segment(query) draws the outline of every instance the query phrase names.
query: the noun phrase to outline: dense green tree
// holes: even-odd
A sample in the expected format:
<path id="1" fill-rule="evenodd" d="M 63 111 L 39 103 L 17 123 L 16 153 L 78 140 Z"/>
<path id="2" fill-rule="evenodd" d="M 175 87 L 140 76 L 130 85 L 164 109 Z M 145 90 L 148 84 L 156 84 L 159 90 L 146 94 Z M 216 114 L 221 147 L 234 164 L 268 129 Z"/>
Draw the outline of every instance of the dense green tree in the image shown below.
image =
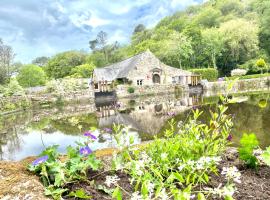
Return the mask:
<path id="1" fill-rule="evenodd" d="M 206 27 L 217 27 L 219 24 L 220 23 L 221 11 L 213 8 L 211 7 L 203 9 L 194 19 L 193 22 L 201 26 Z"/>
<path id="2" fill-rule="evenodd" d="M 164 41 L 161 50 L 163 57 L 162 55 L 162 60 L 167 64 L 172 66 L 177 67 L 183 68 L 183 63 L 184 65 L 188 62 L 186 62 L 193 53 L 191 42 L 191 40 L 184 35 L 180 33 L 176 32 L 173 32 L 173 33 L 169 35 L 167 40 Z"/>
<path id="3" fill-rule="evenodd" d="M 270 27 L 269 29 L 270 21 L 270 1 L 268 0 L 255 0 L 252 2 L 252 6 L 254 10 L 254 11 L 258 13 L 259 17 L 260 26 L 261 26 L 259 34 L 260 46 L 261 48 L 265 49 L 268 53 L 270 56 Z"/>
<path id="4" fill-rule="evenodd" d="M 39 65 L 37 66 L 43 67 L 48 63 L 49 59 L 49 58 L 45 56 L 43 56 L 35 58 L 32 62 L 32 64 Z"/>
<path id="5" fill-rule="evenodd" d="M 94 64 L 90 63 L 91 64 L 85 64 L 74 67 L 71 72 L 71 77 L 78 78 L 90 78 L 92 75 L 93 71 L 95 67 Z"/>
<path id="6" fill-rule="evenodd" d="M 54 78 L 63 78 L 63 77 L 71 75 L 71 72 L 74 67 L 84 64 L 86 61 L 86 54 L 83 52 L 73 51 L 70 51 L 66 52 L 60 53 L 51 58 L 46 66 L 46 71 L 49 77 Z"/>
<path id="7" fill-rule="evenodd" d="M 135 34 L 146 30 L 146 27 L 142 24 L 138 24 L 135 28 L 133 32 L 133 34 Z"/>
<path id="8" fill-rule="evenodd" d="M 20 85 L 24 87 L 32 87 L 37 86 L 44 85 L 46 81 L 46 74 L 42 68 L 36 65 L 31 64 L 23 66 L 19 73 L 17 77 L 17 79 Z"/>
<path id="9" fill-rule="evenodd" d="M 220 56 L 223 48 L 224 47 L 224 43 L 223 38 L 217 28 L 212 28 L 210 29 L 206 29 L 202 31 L 202 41 L 204 49 L 204 53 L 203 53 L 206 58 L 208 58 L 209 66 L 211 66 L 215 68 L 217 68 L 216 61 L 218 56 Z"/>
<path id="10" fill-rule="evenodd" d="M 237 67 L 237 64 L 241 64 L 255 57 L 258 50 L 259 50 L 258 45 L 259 41 L 258 40 L 258 26 L 253 22 L 247 21 L 243 19 L 234 19 L 236 20 L 231 20 L 222 24 L 220 28 L 221 35 L 224 40 L 224 47 L 222 53 L 222 59 L 219 60 L 219 67 L 223 74 L 227 74 L 231 70 Z"/>

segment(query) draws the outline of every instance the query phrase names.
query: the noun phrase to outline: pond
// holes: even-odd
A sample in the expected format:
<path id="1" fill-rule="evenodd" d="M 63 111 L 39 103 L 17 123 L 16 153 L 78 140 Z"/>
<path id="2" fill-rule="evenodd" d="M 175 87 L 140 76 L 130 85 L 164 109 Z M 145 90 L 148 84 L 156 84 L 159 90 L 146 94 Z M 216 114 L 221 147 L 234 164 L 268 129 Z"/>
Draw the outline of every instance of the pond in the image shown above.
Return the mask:
<path id="1" fill-rule="evenodd" d="M 116 143 L 111 133 L 105 130 L 111 129 L 113 124 L 123 124 L 130 127 L 130 131 L 129 136 L 134 137 L 137 144 L 152 139 L 155 134 L 162 135 L 162 131 L 168 126 L 168 121 L 173 118 L 178 122 L 186 120 L 191 114 L 191 110 L 195 107 L 199 107 L 204 113 L 200 120 L 205 121 L 209 120 L 209 110 L 214 108 L 219 100 L 219 96 L 213 96 L 207 97 L 200 94 L 175 94 L 175 95 L 140 97 L 133 99 L 123 99 L 105 102 L 97 102 L 96 105 L 78 105 L 68 106 L 57 109 L 44 109 L 24 112 L 0 117 L 0 160 L 19 160 L 32 155 L 37 155 L 47 146 L 55 144 L 59 144 L 59 149 L 63 154 L 67 145 L 74 145 L 76 141 L 84 141 L 86 137 L 82 134 L 91 127 L 98 127 L 100 131 L 95 131 L 95 135 L 99 138 L 90 146 L 94 150 L 115 147 Z M 255 93 L 253 94 L 240 94 L 232 96 L 239 102 L 229 105 L 228 113 L 233 114 L 234 118 L 233 139 L 233 145 L 237 145 L 242 134 L 245 133 L 256 133 L 263 147 L 270 145 L 270 107 L 268 103 L 269 93 Z"/>

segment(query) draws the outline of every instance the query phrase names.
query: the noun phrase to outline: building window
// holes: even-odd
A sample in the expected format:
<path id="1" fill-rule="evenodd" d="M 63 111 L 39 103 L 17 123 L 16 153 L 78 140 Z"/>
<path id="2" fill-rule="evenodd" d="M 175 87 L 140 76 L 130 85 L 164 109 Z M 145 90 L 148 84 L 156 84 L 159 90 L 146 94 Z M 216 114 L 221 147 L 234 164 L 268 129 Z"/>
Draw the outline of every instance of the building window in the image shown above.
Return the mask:
<path id="1" fill-rule="evenodd" d="M 139 80 L 137 80 L 137 85 L 142 85 L 143 84 L 143 80 L 141 79 Z"/>

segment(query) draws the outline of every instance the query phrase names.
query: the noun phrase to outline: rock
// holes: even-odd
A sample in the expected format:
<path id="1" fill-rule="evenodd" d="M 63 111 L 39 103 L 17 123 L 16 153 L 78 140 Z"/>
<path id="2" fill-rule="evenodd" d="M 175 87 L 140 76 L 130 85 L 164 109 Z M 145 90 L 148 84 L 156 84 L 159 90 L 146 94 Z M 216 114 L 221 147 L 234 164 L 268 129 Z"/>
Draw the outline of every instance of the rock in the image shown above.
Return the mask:
<path id="1" fill-rule="evenodd" d="M 228 159 L 226 160 L 232 161 L 236 160 L 238 157 L 238 150 L 236 148 L 232 147 L 228 148 L 227 149 L 225 155 L 225 157 Z"/>

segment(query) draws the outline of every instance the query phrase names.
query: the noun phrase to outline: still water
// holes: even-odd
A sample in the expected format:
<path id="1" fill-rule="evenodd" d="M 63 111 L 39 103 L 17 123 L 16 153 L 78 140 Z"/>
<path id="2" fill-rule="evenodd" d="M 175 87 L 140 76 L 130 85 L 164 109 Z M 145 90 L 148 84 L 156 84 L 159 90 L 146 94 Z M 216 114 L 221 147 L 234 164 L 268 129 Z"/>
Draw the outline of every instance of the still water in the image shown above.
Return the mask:
<path id="1" fill-rule="evenodd" d="M 204 113 L 201 120 L 206 122 L 209 118 L 209 110 L 214 108 L 220 99 L 216 96 L 206 97 L 207 96 L 196 94 L 181 94 L 183 95 L 158 96 L 144 97 L 133 99 L 116 100 L 109 102 L 99 102 L 95 105 L 78 105 L 68 106 L 56 109 L 46 109 L 24 112 L 0 117 L 0 160 L 19 160 L 28 156 L 37 155 L 46 147 L 55 144 L 59 144 L 59 149 L 63 154 L 67 145 L 75 145 L 76 141 L 84 142 L 85 138 L 82 134 L 91 127 L 98 127 L 100 131 L 93 133 L 99 138 L 90 147 L 94 150 L 115 147 L 116 143 L 112 134 L 102 131 L 107 128 L 112 128 L 112 124 L 122 124 L 132 127 L 129 136 L 135 137 L 135 143 L 140 143 L 152 139 L 155 134 L 162 135 L 162 131 L 168 126 L 168 121 L 173 117 L 177 122 L 184 121 L 190 114 L 193 107 L 199 107 Z M 261 143 L 261 148 L 270 145 L 270 107 L 268 103 L 269 93 L 260 93 L 258 94 L 242 94 L 232 96 L 239 102 L 234 104 L 229 105 L 228 113 L 233 114 L 234 118 L 233 139 L 234 145 L 238 144 L 240 136 L 244 133 L 256 133 Z"/>

